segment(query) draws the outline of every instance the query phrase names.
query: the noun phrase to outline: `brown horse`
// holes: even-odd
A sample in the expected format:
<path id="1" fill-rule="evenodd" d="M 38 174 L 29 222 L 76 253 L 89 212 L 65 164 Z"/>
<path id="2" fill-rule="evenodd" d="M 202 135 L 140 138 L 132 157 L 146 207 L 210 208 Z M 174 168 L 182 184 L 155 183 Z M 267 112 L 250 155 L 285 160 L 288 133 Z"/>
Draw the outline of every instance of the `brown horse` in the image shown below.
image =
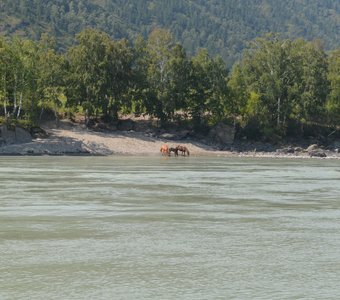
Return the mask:
<path id="1" fill-rule="evenodd" d="M 170 155 L 169 148 L 167 144 L 163 144 L 160 149 L 161 154 L 164 155 L 168 155 L 168 156 Z"/>
<path id="2" fill-rule="evenodd" d="M 177 153 L 178 156 L 178 151 L 180 151 L 184 157 L 187 153 L 188 157 L 190 154 L 190 153 L 187 147 L 185 146 L 179 145 L 176 147 Z"/>

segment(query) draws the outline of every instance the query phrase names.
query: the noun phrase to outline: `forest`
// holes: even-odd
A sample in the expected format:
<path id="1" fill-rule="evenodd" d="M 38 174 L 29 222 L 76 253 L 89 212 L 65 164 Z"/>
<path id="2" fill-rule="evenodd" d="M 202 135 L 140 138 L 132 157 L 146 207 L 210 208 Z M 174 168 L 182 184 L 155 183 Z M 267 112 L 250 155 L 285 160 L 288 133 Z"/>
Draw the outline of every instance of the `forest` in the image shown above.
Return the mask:
<path id="1" fill-rule="evenodd" d="M 153 29 L 157 27 L 168 29 L 173 35 L 175 40 L 183 46 L 189 55 L 196 55 L 199 48 L 206 48 L 211 55 L 220 55 L 230 68 L 236 60 L 240 60 L 242 51 L 247 47 L 248 42 L 269 32 L 281 33 L 282 37 L 290 39 L 302 38 L 308 41 L 319 39 L 327 50 L 339 48 L 340 34 L 340 2 L 332 0 L 232 0 L 170 0 L 57 0 L 1 0 L 0 5 L 0 34 L 11 37 L 17 35 L 38 41 L 43 33 L 47 33 L 51 36 L 55 37 L 58 49 L 64 51 L 75 42 L 74 36 L 89 27 L 105 32 L 113 39 L 127 38 L 132 43 L 140 33 L 146 40 Z"/>
<path id="2" fill-rule="evenodd" d="M 188 55 L 183 45 L 177 42 L 169 30 L 156 28 L 146 37 L 138 36 L 131 42 L 125 39 L 113 39 L 101 30 L 85 29 L 77 35 L 77 43 L 59 52 L 54 38 L 44 34 L 38 41 L 16 37 L 8 38 L 0 37 L 0 122 L 30 126 L 38 123 L 46 111 L 53 112 L 56 117 L 63 116 L 71 117 L 79 113 L 85 115 L 88 121 L 99 118 L 109 123 L 114 122 L 123 114 L 149 115 L 158 119 L 162 127 L 172 121 L 191 126 L 197 131 L 203 131 L 210 126 L 222 122 L 236 126 L 249 138 L 277 141 L 288 136 L 301 134 L 305 124 L 319 124 L 332 127 L 340 124 L 340 48 L 327 53 L 320 42 L 283 38 L 276 34 L 270 34 L 252 41 L 245 50 L 241 58 L 229 69 L 220 56 L 211 56 L 206 49 L 201 49 L 194 55 Z"/>

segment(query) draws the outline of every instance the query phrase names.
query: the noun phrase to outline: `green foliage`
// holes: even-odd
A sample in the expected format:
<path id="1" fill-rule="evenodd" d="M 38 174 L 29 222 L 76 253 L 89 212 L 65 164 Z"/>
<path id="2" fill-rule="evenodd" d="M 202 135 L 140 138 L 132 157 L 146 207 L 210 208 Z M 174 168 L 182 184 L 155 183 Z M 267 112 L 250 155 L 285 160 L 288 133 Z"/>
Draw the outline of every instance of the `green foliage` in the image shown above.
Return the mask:
<path id="1" fill-rule="evenodd" d="M 189 71 L 189 64 L 184 50 L 181 45 L 174 43 L 173 37 L 169 31 L 162 29 L 155 29 L 149 36 L 146 46 L 147 65 L 146 76 L 149 88 L 152 90 L 152 95 L 148 101 L 148 112 L 151 112 L 160 119 L 162 123 L 164 123 L 173 118 L 175 111 L 183 108 L 185 97 L 186 99 Z"/>
<path id="2" fill-rule="evenodd" d="M 36 126 L 36 123 L 26 119 L 16 119 L 1 117 L 0 115 L 0 125 L 4 124 L 11 127 L 18 126 L 19 126 L 29 131 L 31 128 Z"/>
<path id="3" fill-rule="evenodd" d="M 330 91 L 328 95 L 327 103 L 326 108 L 330 122 L 336 124 L 340 124 L 340 48 L 330 54 L 329 59 L 329 66 L 328 79 L 330 83 Z"/>
<path id="4" fill-rule="evenodd" d="M 20 120 L 23 118 L 33 123 L 38 122 L 39 116 L 41 116 L 41 109 L 53 109 L 56 114 L 60 103 L 59 97 L 63 94 L 63 57 L 56 54 L 53 48 L 53 41 L 44 36 L 37 42 L 15 38 L 9 41 L 1 40 L 0 53 L 0 74 L 2 79 L 0 89 L 1 100 L 3 109 L 3 115 L 12 120 Z"/>
<path id="5" fill-rule="evenodd" d="M 254 116 L 259 116 L 261 113 L 261 99 L 260 95 L 255 92 L 251 91 L 249 97 L 245 110 L 246 108 L 246 115 L 252 118 L 256 117 Z"/>
<path id="6" fill-rule="evenodd" d="M 15 34 L 37 40 L 44 31 L 56 37 L 60 48 L 64 49 L 73 44 L 74 36 L 86 28 L 91 27 L 107 33 L 110 37 L 117 39 L 126 38 L 132 41 L 137 34 L 141 34 L 146 38 L 155 26 L 165 28 L 172 33 L 177 42 L 180 42 L 190 55 L 195 55 L 199 48 L 204 47 L 213 55 L 220 55 L 230 67 L 240 56 L 247 43 L 267 32 L 281 32 L 285 38 L 293 39 L 302 38 L 309 40 L 320 38 L 328 49 L 338 48 L 340 39 L 339 26 L 340 1 L 331 0 L 308 0 L 292 1 L 262 0 L 257 1 L 249 0 L 208 1 L 204 0 L 112 0 L 108 1 L 96 0 L 36 0 L 32 1 L 22 0 L 2 0 L 0 6 L 0 26 L 2 33 L 9 36 Z"/>
<path id="7" fill-rule="evenodd" d="M 300 122 L 323 122 L 325 113 L 326 101 L 329 89 L 327 56 L 318 42 L 308 42 L 301 40 L 294 41 L 282 39 L 275 35 L 270 35 L 265 38 L 256 39 L 245 53 L 241 63 L 233 69 L 229 85 L 232 90 L 232 96 L 242 102 L 238 110 L 244 123 L 251 119 L 256 119 L 265 136 L 269 132 L 267 128 L 276 128 L 276 131 L 284 135 L 287 124 L 291 119 Z"/>
<path id="8" fill-rule="evenodd" d="M 212 116 L 215 120 L 216 123 L 224 118 L 229 104 L 228 101 L 227 72 L 224 64 L 220 58 L 212 59 L 209 55 L 206 49 L 201 49 L 196 56 L 192 58 L 191 76 L 190 89 L 188 99 L 188 108 L 196 127 L 201 127 L 205 125 L 204 123 Z"/>
<path id="9" fill-rule="evenodd" d="M 339 50 L 333 52 L 328 56 L 318 42 L 308 42 L 304 40 L 291 40 L 283 39 L 276 35 L 269 35 L 255 40 L 250 44 L 241 61 L 233 66 L 229 75 L 225 64 L 220 57 L 211 57 L 206 49 L 200 49 L 194 57 L 188 57 L 183 47 L 175 41 L 169 31 L 157 28 L 152 32 L 147 40 L 137 37 L 132 46 L 124 39 L 114 40 L 104 33 L 93 29 L 86 29 L 78 35 L 78 44 L 69 48 L 64 54 L 56 52 L 54 40 L 44 35 L 38 42 L 16 38 L 10 39 L 0 38 L 0 115 L 5 122 L 26 122 L 30 124 L 37 123 L 45 110 L 53 111 L 57 120 L 60 114 L 79 112 L 89 117 L 102 117 L 106 120 L 114 120 L 124 113 L 147 114 L 157 117 L 163 126 L 169 121 L 190 122 L 198 131 L 220 122 L 238 123 L 248 137 L 263 138 L 276 141 L 290 132 L 295 132 L 293 126 L 304 128 L 301 124 L 321 123 L 327 125 L 338 125 L 340 112 L 339 79 Z"/>
<path id="10" fill-rule="evenodd" d="M 68 72 L 67 77 L 68 87 L 66 91 L 70 105 L 83 105 L 84 109 L 88 111 L 89 115 L 97 115 L 102 114 L 116 118 L 121 107 L 127 103 L 124 103 L 124 94 L 129 87 L 129 83 L 132 77 L 132 66 L 133 54 L 132 50 L 126 41 L 112 41 L 107 34 L 91 29 L 86 29 L 77 36 L 79 44 L 70 48 L 66 54 L 68 66 Z"/>

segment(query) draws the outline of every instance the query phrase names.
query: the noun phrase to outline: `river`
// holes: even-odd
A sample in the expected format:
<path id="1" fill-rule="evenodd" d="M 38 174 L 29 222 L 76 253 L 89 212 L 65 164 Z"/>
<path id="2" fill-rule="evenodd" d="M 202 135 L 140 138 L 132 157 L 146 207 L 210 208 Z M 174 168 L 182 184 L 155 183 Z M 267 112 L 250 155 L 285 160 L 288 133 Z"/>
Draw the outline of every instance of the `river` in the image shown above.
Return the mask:
<path id="1" fill-rule="evenodd" d="M 273 159 L 200 157 L 118 157 L 0 157 L 0 299 L 339 299 L 340 293 L 340 160 L 310 159 Z"/>

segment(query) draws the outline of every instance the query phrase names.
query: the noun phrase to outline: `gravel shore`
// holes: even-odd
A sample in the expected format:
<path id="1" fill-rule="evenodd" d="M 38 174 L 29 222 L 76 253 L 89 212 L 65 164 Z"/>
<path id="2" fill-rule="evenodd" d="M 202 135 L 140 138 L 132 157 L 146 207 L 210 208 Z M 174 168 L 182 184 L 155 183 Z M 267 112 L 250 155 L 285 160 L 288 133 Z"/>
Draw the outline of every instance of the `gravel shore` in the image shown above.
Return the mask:
<path id="1" fill-rule="evenodd" d="M 163 139 L 155 137 L 151 134 L 143 132 L 126 131 L 104 132 L 100 132 L 89 129 L 81 125 L 68 122 L 63 122 L 58 128 L 42 127 L 48 135 L 46 138 L 38 138 L 34 139 L 30 142 L 24 143 L 7 144 L 0 147 L 0 155 L 160 155 L 160 148 L 162 144 L 166 143 L 170 146 L 175 146 L 179 144 L 187 146 L 190 150 L 192 154 L 197 155 L 208 154 L 215 151 L 213 148 L 193 141 L 180 141 Z"/>
<path id="2" fill-rule="evenodd" d="M 161 138 L 146 132 L 125 131 L 103 132 L 99 132 L 88 129 L 81 125 L 68 122 L 64 122 L 57 128 L 47 127 L 43 128 L 49 136 L 45 138 L 37 138 L 27 143 L 3 145 L 0 149 L 0 155 L 91 155 L 95 156 L 118 155 L 149 155 L 147 156 L 161 155 L 160 148 L 162 144 L 167 143 L 169 147 L 175 146 L 180 144 L 186 146 L 190 151 L 190 156 L 224 156 L 247 157 L 276 157 L 299 158 L 309 158 L 310 154 L 305 151 L 290 153 L 285 153 L 281 151 L 266 152 L 252 151 L 220 151 L 213 147 L 202 143 L 196 140 L 177 140 Z M 340 154 L 334 151 L 326 151 L 326 158 L 340 158 Z"/>

